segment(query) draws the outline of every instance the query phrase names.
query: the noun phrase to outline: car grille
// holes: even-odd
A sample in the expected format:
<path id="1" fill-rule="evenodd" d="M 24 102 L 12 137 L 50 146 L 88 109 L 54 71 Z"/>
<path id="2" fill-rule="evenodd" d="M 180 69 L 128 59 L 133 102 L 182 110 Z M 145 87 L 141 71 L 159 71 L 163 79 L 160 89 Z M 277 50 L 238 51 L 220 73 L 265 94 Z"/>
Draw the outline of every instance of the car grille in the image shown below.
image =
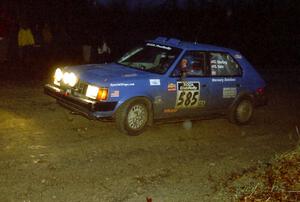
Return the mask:
<path id="1" fill-rule="evenodd" d="M 73 87 L 71 87 L 67 85 L 62 82 L 60 84 L 60 88 L 65 91 L 70 90 L 71 90 L 71 91 L 74 96 L 78 96 L 81 97 L 85 96 L 87 90 L 88 84 L 86 82 L 82 81 L 79 80 L 75 86 Z"/>
<path id="2" fill-rule="evenodd" d="M 80 94 L 85 95 L 88 85 L 86 82 L 82 81 L 78 81 L 78 82 L 74 87 L 74 91 Z"/>

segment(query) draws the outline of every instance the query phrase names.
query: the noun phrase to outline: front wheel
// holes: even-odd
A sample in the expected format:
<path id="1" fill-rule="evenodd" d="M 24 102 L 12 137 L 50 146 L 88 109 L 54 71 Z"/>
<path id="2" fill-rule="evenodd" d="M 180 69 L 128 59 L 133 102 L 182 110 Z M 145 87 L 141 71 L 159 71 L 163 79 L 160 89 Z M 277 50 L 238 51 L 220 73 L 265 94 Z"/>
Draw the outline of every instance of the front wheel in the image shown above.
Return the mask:
<path id="1" fill-rule="evenodd" d="M 138 135 L 144 131 L 149 122 L 149 109 L 148 105 L 146 101 L 142 99 L 135 99 L 133 100 L 125 103 L 117 110 L 115 120 L 116 118 L 116 123 L 119 130 L 129 135 Z"/>
<path id="2" fill-rule="evenodd" d="M 248 98 L 242 98 L 244 99 L 240 99 L 233 107 L 230 111 L 229 116 L 230 121 L 237 124 L 244 124 L 248 123 L 251 119 L 253 114 L 254 108 L 252 100 L 251 100 Z"/>

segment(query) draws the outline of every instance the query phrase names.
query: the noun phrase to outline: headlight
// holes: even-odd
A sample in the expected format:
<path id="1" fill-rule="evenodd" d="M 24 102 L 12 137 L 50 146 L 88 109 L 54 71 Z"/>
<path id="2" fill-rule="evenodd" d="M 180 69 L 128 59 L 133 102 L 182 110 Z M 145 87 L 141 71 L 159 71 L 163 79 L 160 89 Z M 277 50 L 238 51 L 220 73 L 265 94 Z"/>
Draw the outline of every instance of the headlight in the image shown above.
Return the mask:
<path id="1" fill-rule="evenodd" d="M 86 96 L 90 98 L 100 100 L 98 101 L 107 100 L 108 96 L 108 89 L 106 88 L 100 88 L 96 86 L 90 85 L 88 85 L 86 93 Z"/>
<path id="2" fill-rule="evenodd" d="M 75 87 L 75 83 L 76 84 L 78 80 L 76 75 L 74 73 L 70 73 L 69 76 L 69 85 L 73 87 L 74 85 Z"/>
<path id="3" fill-rule="evenodd" d="M 54 84 L 59 85 L 61 85 L 59 83 L 63 78 L 63 73 L 61 69 L 59 68 L 57 68 L 54 75 Z"/>
<path id="4" fill-rule="evenodd" d="M 71 85 L 69 86 L 74 87 L 78 80 L 77 76 L 72 72 L 71 73 L 67 72 L 66 71 L 63 75 L 63 82 L 66 84 Z"/>
<path id="5" fill-rule="evenodd" d="M 88 85 L 86 93 L 86 96 L 93 99 L 96 99 L 98 94 L 99 88 L 95 86 L 89 85 Z"/>

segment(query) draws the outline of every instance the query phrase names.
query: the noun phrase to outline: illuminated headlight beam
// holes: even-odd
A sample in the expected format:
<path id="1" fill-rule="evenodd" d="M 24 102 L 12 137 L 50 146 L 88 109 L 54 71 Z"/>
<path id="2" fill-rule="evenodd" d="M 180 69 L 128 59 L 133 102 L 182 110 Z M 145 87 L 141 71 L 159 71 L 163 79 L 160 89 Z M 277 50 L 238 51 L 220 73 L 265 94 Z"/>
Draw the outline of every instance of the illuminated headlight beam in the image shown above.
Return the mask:
<path id="1" fill-rule="evenodd" d="M 89 85 L 88 85 L 86 93 L 86 96 L 93 99 L 96 99 L 98 94 L 99 88 L 97 86 Z"/>
<path id="2" fill-rule="evenodd" d="M 95 99 L 100 101 L 107 100 L 108 96 L 108 89 L 106 88 L 100 88 L 96 86 L 90 85 L 88 85 L 86 93 L 86 96 L 90 98 Z"/>
<path id="3" fill-rule="evenodd" d="M 71 85 L 69 86 L 74 87 L 78 80 L 77 76 L 72 72 L 71 73 L 67 72 L 66 71 L 63 75 L 63 82 L 66 84 Z"/>
<path id="4" fill-rule="evenodd" d="M 60 82 L 63 78 L 63 73 L 61 69 L 59 68 L 57 68 L 54 75 L 54 84 L 59 85 L 60 85 Z"/>

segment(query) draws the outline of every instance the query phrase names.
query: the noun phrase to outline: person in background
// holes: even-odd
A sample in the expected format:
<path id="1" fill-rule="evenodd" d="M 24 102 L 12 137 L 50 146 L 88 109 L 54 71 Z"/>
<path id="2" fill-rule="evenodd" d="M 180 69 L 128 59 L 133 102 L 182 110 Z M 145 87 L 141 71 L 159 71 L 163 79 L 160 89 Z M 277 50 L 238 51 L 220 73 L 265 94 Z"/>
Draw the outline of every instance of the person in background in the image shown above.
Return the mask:
<path id="1" fill-rule="evenodd" d="M 46 61 L 51 59 L 52 57 L 52 43 L 53 37 L 50 26 L 48 25 L 50 24 L 45 23 L 42 30 L 42 44 L 41 44 L 43 48 L 44 52 L 43 50 L 44 54 L 43 52 Z"/>
<path id="2" fill-rule="evenodd" d="M 66 29 L 65 26 L 59 25 L 58 24 L 55 28 L 55 33 L 56 33 L 53 38 L 54 51 L 55 55 L 55 59 L 59 60 L 60 61 L 68 61 L 72 54 L 71 47 L 72 45 L 71 38 Z"/>
<path id="3" fill-rule="evenodd" d="M 111 50 L 107 43 L 105 39 L 103 39 L 101 45 L 97 47 L 97 51 L 99 60 L 99 63 L 106 63 L 110 61 L 110 58 Z"/>
<path id="4" fill-rule="evenodd" d="M 5 62 L 7 61 L 7 57 L 8 41 L 8 35 L 7 37 L 8 31 L 8 22 L 6 14 L 4 10 L 0 8 L 0 63 Z"/>
<path id="5" fill-rule="evenodd" d="M 35 44 L 35 41 L 31 30 L 26 22 L 22 22 L 21 21 L 20 26 L 18 33 L 18 38 L 19 56 L 20 60 L 23 65 L 28 66 L 31 61 L 32 49 Z"/>
<path id="6" fill-rule="evenodd" d="M 49 46 L 51 45 L 53 36 L 52 35 L 51 29 L 49 25 L 50 24 L 45 23 L 44 28 L 43 26 L 42 32 L 43 42 L 44 46 Z"/>
<path id="7" fill-rule="evenodd" d="M 35 59 L 35 64 L 41 66 L 43 60 L 42 56 L 42 52 L 44 52 L 41 50 L 42 44 L 42 35 L 40 27 L 41 26 L 37 23 L 36 23 L 33 30 L 32 30 L 35 43 L 35 45 L 33 47 L 33 56 Z"/>
<path id="8" fill-rule="evenodd" d="M 19 24 L 16 19 L 12 19 L 12 20 L 9 27 L 8 36 L 8 48 L 7 52 L 8 52 L 7 56 L 8 58 L 9 66 L 12 67 L 16 66 L 18 61 L 18 34 Z"/>
<path id="9" fill-rule="evenodd" d="M 39 24 L 35 24 L 34 31 L 33 29 L 33 34 L 35 41 L 35 47 L 41 47 L 42 41 L 42 35 L 41 31 L 40 26 Z"/>
<path id="10" fill-rule="evenodd" d="M 92 47 L 91 34 L 89 30 L 88 29 L 84 31 L 83 41 L 82 48 L 82 58 L 84 63 L 90 63 L 91 61 L 92 51 Z"/>

